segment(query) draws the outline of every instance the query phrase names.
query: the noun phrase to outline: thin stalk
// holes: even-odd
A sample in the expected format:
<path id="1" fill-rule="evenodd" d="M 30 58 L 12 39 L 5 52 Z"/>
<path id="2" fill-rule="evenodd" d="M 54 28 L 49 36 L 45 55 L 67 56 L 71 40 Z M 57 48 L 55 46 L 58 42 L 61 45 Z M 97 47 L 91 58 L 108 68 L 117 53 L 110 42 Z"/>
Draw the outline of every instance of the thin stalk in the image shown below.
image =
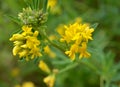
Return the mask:
<path id="1" fill-rule="evenodd" d="M 40 0 L 37 0 L 37 10 L 40 10 Z"/>
<path id="2" fill-rule="evenodd" d="M 65 52 L 65 50 L 61 48 L 61 47 L 49 40 L 49 39 L 45 31 L 43 31 L 43 34 L 44 36 L 50 44 L 60 50 L 60 51 Z"/>
<path id="3" fill-rule="evenodd" d="M 89 63 L 86 62 L 88 61 L 83 62 L 82 60 L 80 63 L 87 66 L 89 68 L 93 70 L 95 71 L 93 72 L 96 72 L 99 76 L 100 73 L 97 69 L 96 67 Z"/>
<path id="4" fill-rule="evenodd" d="M 48 0 L 44 0 L 43 3 L 43 11 L 46 12 L 47 8 L 47 6 Z"/>
<path id="5" fill-rule="evenodd" d="M 106 81 L 105 87 L 110 87 L 110 82 L 111 81 L 107 80 Z"/>
<path id="6" fill-rule="evenodd" d="M 100 76 L 100 87 L 104 87 L 104 80 L 103 76 Z"/>
<path id="7" fill-rule="evenodd" d="M 91 69 L 98 73 L 100 72 L 97 72 L 97 70 L 94 66 L 90 65 L 85 62 L 82 62 L 81 60 L 79 61 L 78 61 L 70 65 L 69 65 L 63 69 L 58 72 L 61 73 L 62 73 L 69 70 L 74 68 L 80 64 L 81 63 L 85 65 Z"/>
<path id="8" fill-rule="evenodd" d="M 76 67 L 77 65 L 78 67 L 78 63 L 74 63 L 74 64 L 69 65 L 64 68 L 61 70 L 60 70 L 58 74 L 60 74 L 67 71 Z"/>
<path id="9" fill-rule="evenodd" d="M 35 0 L 32 0 L 33 10 L 35 10 Z"/>

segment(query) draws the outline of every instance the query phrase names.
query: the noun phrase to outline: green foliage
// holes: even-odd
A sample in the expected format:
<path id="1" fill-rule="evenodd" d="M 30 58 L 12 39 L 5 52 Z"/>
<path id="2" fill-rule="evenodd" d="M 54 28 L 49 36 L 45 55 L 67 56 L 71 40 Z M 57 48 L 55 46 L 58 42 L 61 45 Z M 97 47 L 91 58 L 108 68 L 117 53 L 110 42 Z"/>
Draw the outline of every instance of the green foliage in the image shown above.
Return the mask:
<path id="1" fill-rule="evenodd" d="M 60 51 L 56 48 L 64 48 L 64 45 L 59 43 L 59 39 L 57 37 L 56 41 L 50 42 L 51 44 L 55 46 L 56 47 L 52 47 L 49 43 L 49 45 L 53 52 L 55 52 L 57 56 L 53 59 L 48 56 L 47 54 L 42 56 L 42 58 L 36 58 L 36 59 L 29 62 L 27 62 L 23 60 L 18 60 L 18 58 L 14 58 L 12 55 L 12 46 L 9 40 L 12 34 L 13 34 L 20 30 L 21 26 L 20 20 L 18 20 L 18 18 L 17 13 L 22 12 L 22 8 L 25 7 L 29 6 L 33 9 L 35 10 L 39 10 L 43 7 L 43 12 L 46 12 L 47 6 L 47 0 L 1 0 L 0 3 L 0 50 L 0 83 L 0 87 L 14 87 L 14 85 L 23 83 L 23 82 L 27 81 L 31 81 L 35 83 L 36 87 L 46 87 L 46 86 L 43 82 L 43 78 L 47 76 L 46 74 L 37 67 L 38 65 L 39 60 L 45 60 L 50 67 L 51 69 L 56 68 L 60 69 L 60 71 L 57 76 L 55 87 L 110 87 L 119 87 L 120 85 L 120 38 L 120 29 L 119 31 L 120 25 L 120 18 L 119 13 L 120 5 L 119 0 L 58 0 L 57 6 L 59 6 L 55 8 L 58 9 L 58 7 L 60 11 L 55 13 L 49 12 L 47 23 L 44 23 L 48 26 L 45 30 L 48 34 L 46 38 L 53 34 L 57 35 L 56 28 L 61 24 L 66 24 L 73 23 L 77 17 L 81 17 L 84 24 L 85 23 L 91 23 L 91 27 L 96 29 L 93 36 L 93 41 L 89 42 L 88 51 L 92 54 L 91 58 L 86 59 L 82 59 L 77 62 L 76 63 L 77 60 L 73 62 L 65 55 Z M 15 76 L 12 74 L 15 68 L 19 68 L 19 73 Z M 43 31 L 42 31 L 45 36 L 44 29 Z M 45 45 L 47 44 L 42 44 Z"/>

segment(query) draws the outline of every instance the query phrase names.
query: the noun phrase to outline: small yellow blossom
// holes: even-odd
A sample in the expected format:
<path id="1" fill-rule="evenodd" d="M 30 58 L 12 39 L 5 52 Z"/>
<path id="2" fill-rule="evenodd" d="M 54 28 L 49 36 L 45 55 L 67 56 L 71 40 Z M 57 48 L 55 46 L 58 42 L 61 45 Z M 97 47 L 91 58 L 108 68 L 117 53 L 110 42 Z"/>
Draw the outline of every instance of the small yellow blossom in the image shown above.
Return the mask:
<path id="1" fill-rule="evenodd" d="M 20 34 L 15 34 L 11 37 L 13 38 L 10 38 L 10 41 L 14 41 L 19 40 L 20 41 L 21 40 L 25 40 L 24 36 Z"/>
<path id="2" fill-rule="evenodd" d="M 51 7 L 49 8 L 54 9 L 55 5 L 56 7 L 57 0 L 48 0 L 48 3 L 47 8 Z"/>
<path id="3" fill-rule="evenodd" d="M 26 26 L 26 25 L 22 27 L 22 30 L 25 31 L 21 34 L 25 36 L 29 34 L 30 35 L 34 33 L 31 32 L 32 28 L 33 27 Z"/>
<path id="4" fill-rule="evenodd" d="M 48 76 L 44 78 L 44 82 L 49 86 L 47 87 L 53 87 L 55 82 L 55 74 L 51 74 L 53 75 L 48 75 Z"/>
<path id="5" fill-rule="evenodd" d="M 56 36 L 54 35 L 50 35 L 49 38 L 51 41 L 56 39 Z"/>
<path id="6" fill-rule="evenodd" d="M 59 73 L 59 70 L 58 69 L 53 69 L 52 71 L 54 75 L 55 73 L 55 75 Z"/>
<path id="7" fill-rule="evenodd" d="M 50 41 L 52 41 L 56 39 L 57 39 L 55 35 L 51 35 L 49 36 L 48 37 Z M 48 40 L 44 40 L 46 41 L 44 42 L 48 42 Z"/>
<path id="8" fill-rule="evenodd" d="M 34 83 L 32 82 L 24 82 L 22 85 L 22 87 L 35 87 Z"/>
<path id="9" fill-rule="evenodd" d="M 82 18 L 78 17 L 75 19 L 76 22 L 81 23 L 82 22 Z"/>
<path id="10" fill-rule="evenodd" d="M 80 54 L 79 58 L 86 57 L 86 58 L 90 57 L 90 53 L 89 53 L 86 51 L 87 47 L 87 45 L 84 41 L 82 44 L 82 48 L 81 46 L 78 50 L 80 53 Z"/>
<path id="11" fill-rule="evenodd" d="M 60 24 L 56 29 L 56 30 L 60 35 L 64 35 L 64 33 L 65 29 L 63 24 Z"/>
<path id="12" fill-rule="evenodd" d="M 72 60 L 76 59 L 75 58 L 75 53 L 79 52 L 78 51 L 79 46 L 77 44 L 73 44 L 70 49 L 70 51 L 67 51 L 64 53 L 68 54 L 68 55 L 71 59 Z"/>
<path id="13" fill-rule="evenodd" d="M 79 24 L 77 23 L 74 24 L 69 26 L 64 26 L 65 30 L 64 33 L 65 31 L 64 35 L 61 36 L 64 38 L 61 38 L 61 41 L 67 41 L 65 42 L 70 43 L 73 38 L 77 35 L 79 35 L 76 33 L 80 33 L 79 32 L 77 28 L 79 28 Z"/>
<path id="14" fill-rule="evenodd" d="M 58 4 L 58 0 L 48 0 L 48 3 L 47 8 L 49 9 L 50 7 L 50 12 L 53 14 L 61 14 L 61 11 L 60 6 L 56 5 Z"/>
<path id="15" fill-rule="evenodd" d="M 40 42 L 37 38 L 37 37 L 39 33 L 38 31 L 34 31 L 33 33 L 32 28 L 33 27 L 26 26 L 26 25 L 22 27 L 23 32 L 19 34 L 14 34 L 10 39 L 10 41 L 13 41 L 14 45 L 13 51 L 13 55 L 16 56 L 18 54 L 20 58 L 23 57 L 25 57 L 27 61 L 28 59 L 29 61 L 29 57 L 31 57 L 32 60 L 34 57 L 40 56 L 43 54 L 40 53 L 40 49 L 39 48 Z"/>
<path id="16" fill-rule="evenodd" d="M 26 82 L 25 82 L 21 85 L 18 84 L 13 87 L 35 87 L 34 83 L 30 81 Z"/>
<path id="17" fill-rule="evenodd" d="M 65 30 L 64 28 L 64 33 L 60 33 L 58 32 L 61 36 L 61 37 L 60 41 L 62 42 L 66 41 L 64 42 L 68 42 L 66 43 L 69 44 L 70 48 L 69 48 L 70 50 L 65 51 L 65 55 L 66 53 L 71 59 L 72 60 L 76 59 L 75 58 L 75 54 L 78 53 L 80 54 L 79 58 L 85 57 L 87 57 L 85 58 L 90 57 L 90 53 L 87 52 L 87 46 L 88 40 L 92 40 L 92 33 L 94 30 L 93 28 L 89 28 L 91 27 L 87 24 L 84 24 L 80 23 L 80 18 L 78 22 L 77 20 L 74 24 L 70 24 L 69 26 L 64 25 L 66 26 L 64 26 Z"/>
<path id="18" fill-rule="evenodd" d="M 44 47 L 44 52 L 48 54 L 51 58 L 55 58 L 56 56 L 56 54 L 52 51 L 48 45 Z"/>
<path id="19" fill-rule="evenodd" d="M 38 65 L 41 70 L 47 73 L 50 73 L 51 72 L 49 68 L 45 62 L 41 60 L 39 63 L 39 65 Z"/>

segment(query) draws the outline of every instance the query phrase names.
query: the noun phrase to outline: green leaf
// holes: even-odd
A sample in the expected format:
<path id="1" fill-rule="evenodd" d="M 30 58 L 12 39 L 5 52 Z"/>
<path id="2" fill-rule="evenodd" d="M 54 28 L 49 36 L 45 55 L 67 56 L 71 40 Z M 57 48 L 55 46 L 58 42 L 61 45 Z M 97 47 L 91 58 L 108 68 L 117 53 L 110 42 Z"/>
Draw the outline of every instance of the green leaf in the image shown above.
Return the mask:
<path id="1" fill-rule="evenodd" d="M 27 7 L 30 7 L 32 10 L 34 8 L 32 2 L 32 0 L 27 1 L 29 0 L 24 0 L 25 4 L 26 2 Z"/>
<path id="2" fill-rule="evenodd" d="M 120 70 L 120 62 L 118 62 L 115 66 L 114 68 L 118 70 Z"/>
<path id="3" fill-rule="evenodd" d="M 120 72 L 117 72 L 115 76 L 113 77 L 112 81 L 117 82 L 115 81 L 120 81 Z"/>
<path id="4" fill-rule="evenodd" d="M 43 5 L 43 12 L 46 12 L 47 8 L 47 6 L 48 0 L 44 0 Z"/>
<path id="5" fill-rule="evenodd" d="M 40 6 L 40 0 L 37 0 L 36 3 L 36 7 L 37 5 L 36 9 L 39 10 Z"/>
<path id="6" fill-rule="evenodd" d="M 96 29 L 98 25 L 98 23 L 95 23 L 89 27 Z"/>
<path id="7" fill-rule="evenodd" d="M 12 15 L 7 15 L 11 20 L 18 24 L 21 24 L 19 19 L 16 17 L 10 16 Z"/>

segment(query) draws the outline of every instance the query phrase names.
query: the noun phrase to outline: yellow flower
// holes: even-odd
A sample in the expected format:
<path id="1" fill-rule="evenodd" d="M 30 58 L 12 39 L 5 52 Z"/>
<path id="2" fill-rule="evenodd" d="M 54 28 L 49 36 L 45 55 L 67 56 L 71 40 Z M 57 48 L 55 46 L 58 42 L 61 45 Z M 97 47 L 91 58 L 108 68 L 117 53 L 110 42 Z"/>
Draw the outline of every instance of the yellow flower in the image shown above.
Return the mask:
<path id="1" fill-rule="evenodd" d="M 56 56 L 56 54 L 52 51 L 48 45 L 44 47 L 44 52 L 48 54 L 51 58 L 55 58 Z"/>
<path id="2" fill-rule="evenodd" d="M 61 14 L 61 11 L 60 6 L 57 5 L 58 0 L 48 0 L 47 10 L 48 9 L 50 8 L 50 12 L 53 14 Z"/>
<path id="3" fill-rule="evenodd" d="M 32 27 L 30 27 L 26 25 L 22 27 L 22 30 L 26 33 L 30 33 L 31 34 Z"/>
<path id="4" fill-rule="evenodd" d="M 32 83 L 34 82 L 24 82 L 22 85 L 22 87 L 34 87 L 36 86 Z"/>
<path id="5" fill-rule="evenodd" d="M 35 57 L 39 56 L 39 57 L 43 55 L 38 51 L 41 50 L 37 47 L 33 47 L 35 48 L 31 49 L 30 53 L 31 55 L 31 59 L 33 59 Z"/>
<path id="6" fill-rule="evenodd" d="M 19 40 L 20 41 L 21 40 L 25 40 L 24 36 L 20 34 L 14 34 L 10 39 L 10 41 L 14 41 Z"/>
<path id="7" fill-rule="evenodd" d="M 86 51 L 87 47 L 86 42 L 83 42 L 82 45 L 83 46 L 79 48 L 80 55 L 79 58 L 85 57 L 86 58 L 90 57 L 90 53 L 89 53 Z"/>
<path id="8" fill-rule="evenodd" d="M 51 41 L 56 39 L 56 36 L 54 35 L 50 35 L 49 38 Z"/>
<path id="9" fill-rule="evenodd" d="M 39 45 L 40 45 L 40 41 L 36 39 L 38 38 L 31 36 L 27 36 L 26 39 L 26 46 L 29 48 L 33 48 Z"/>
<path id="10" fill-rule="evenodd" d="M 61 41 L 67 41 L 65 42 L 70 43 L 72 40 L 76 35 L 78 31 L 77 32 L 77 28 L 80 28 L 78 26 L 80 25 L 77 23 L 74 24 L 69 26 L 64 26 L 65 30 L 64 33 L 65 31 L 64 35 L 62 35 Z"/>
<path id="11" fill-rule="evenodd" d="M 47 8 L 51 7 L 49 8 L 54 9 L 55 5 L 56 7 L 57 0 L 48 0 L 48 3 Z"/>
<path id="12" fill-rule="evenodd" d="M 75 53 L 79 52 L 78 51 L 79 46 L 77 44 L 73 44 L 70 49 L 70 51 L 67 51 L 64 53 L 68 54 L 68 55 L 71 59 L 72 60 L 76 59 L 75 58 Z"/>
<path id="13" fill-rule="evenodd" d="M 22 50 L 18 53 L 20 58 L 23 57 L 27 57 L 28 55 L 29 50 L 23 49 L 25 50 Z"/>
<path id="14" fill-rule="evenodd" d="M 81 23 L 82 22 L 82 18 L 81 17 L 77 17 L 75 20 L 76 22 Z"/>
<path id="15" fill-rule="evenodd" d="M 56 29 L 56 30 L 60 35 L 64 35 L 64 31 L 65 31 L 64 25 L 60 24 Z"/>
<path id="16" fill-rule="evenodd" d="M 34 83 L 29 81 L 27 82 L 25 82 L 21 85 L 16 85 L 13 87 L 35 87 Z"/>
<path id="17" fill-rule="evenodd" d="M 28 60 L 30 59 L 27 57 L 31 57 L 31 59 L 36 58 L 34 57 L 38 57 L 42 55 L 40 52 L 39 46 L 40 44 L 40 42 L 37 38 L 37 37 L 39 33 L 40 32 L 36 31 L 32 32 L 32 27 L 26 26 L 26 25 L 22 27 L 23 32 L 19 34 L 14 34 L 10 39 L 10 41 L 15 41 L 13 42 L 15 47 L 13 49 L 13 55 L 16 56 L 18 54 L 20 58 L 23 57 L 25 57 L 27 61 Z"/>
<path id="18" fill-rule="evenodd" d="M 68 45 L 69 43 L 70 50 L 65 51 L 65 55 L 66 53 L 71 59 L 72 60 L 76 59 L 75 58 L 75 54 L 78 53 L 80 54 L 80 58 L 85 57 L 90 57 L 90 53 L 87 52 L 86 49 L 87 51 L 87 46 L 88 40 L 92 40 L 92 33 L 94 30 L 93 28 L 89 28 L 91 27 L 87 24 L 83 24 L 79 21 L 77 21 L 73 24 L 71 24 L 68 26 L 65 25 L 64 27 L 65 29 L 64 28 L 64 33 L 58 33 L 60 34 L 62 38 L 60 40 L 61 42 L 65 42 L 63 41 L 67 42 Z"/>
<path id="19" fill-rule="evenodd" d="M 51 74 L 53 75 L 50 75 L 44 78 L 44 82 L 49 86 L 47 87 L 53 87 L 55 82 L 55 74 Z"/>
<path id="20" fill-rule="evenodd" d="M 16 56 L 17 54 L 21 49 L 22 48 L 18 46 L 20 45 L 16 45 L 13 49 L 13 55 Z"/>
<path id="21" fill-rule="evenodd" d="M 79 37 L 83 37 L 80 39 L 84 40 L 84 38 L 87 42 L 89 39 L 92 40 L 92 36 L 91 38 L 92 34 L 91 33 L 95 30 L 93 28 L 89 28 L 89 26 L 85 24 L 80 24 L 76 22 L 77 23 L 73 23 L 75 24 L 68 26 L 70 27 L 66 26 L 65 25 L 66 31 L 65 29 L 65 34 L 62 39 L 68 42 L 68 43 L 73 40 L 77 40 Z"/>
<path id="22" fill-rule="evenodd" d="M 39 63 L 39 65 L 38 65 L 41 70 L 47 73 L 50 73 L 51 72 L 49 68 L 45 62 L 41 60 Z"/>

